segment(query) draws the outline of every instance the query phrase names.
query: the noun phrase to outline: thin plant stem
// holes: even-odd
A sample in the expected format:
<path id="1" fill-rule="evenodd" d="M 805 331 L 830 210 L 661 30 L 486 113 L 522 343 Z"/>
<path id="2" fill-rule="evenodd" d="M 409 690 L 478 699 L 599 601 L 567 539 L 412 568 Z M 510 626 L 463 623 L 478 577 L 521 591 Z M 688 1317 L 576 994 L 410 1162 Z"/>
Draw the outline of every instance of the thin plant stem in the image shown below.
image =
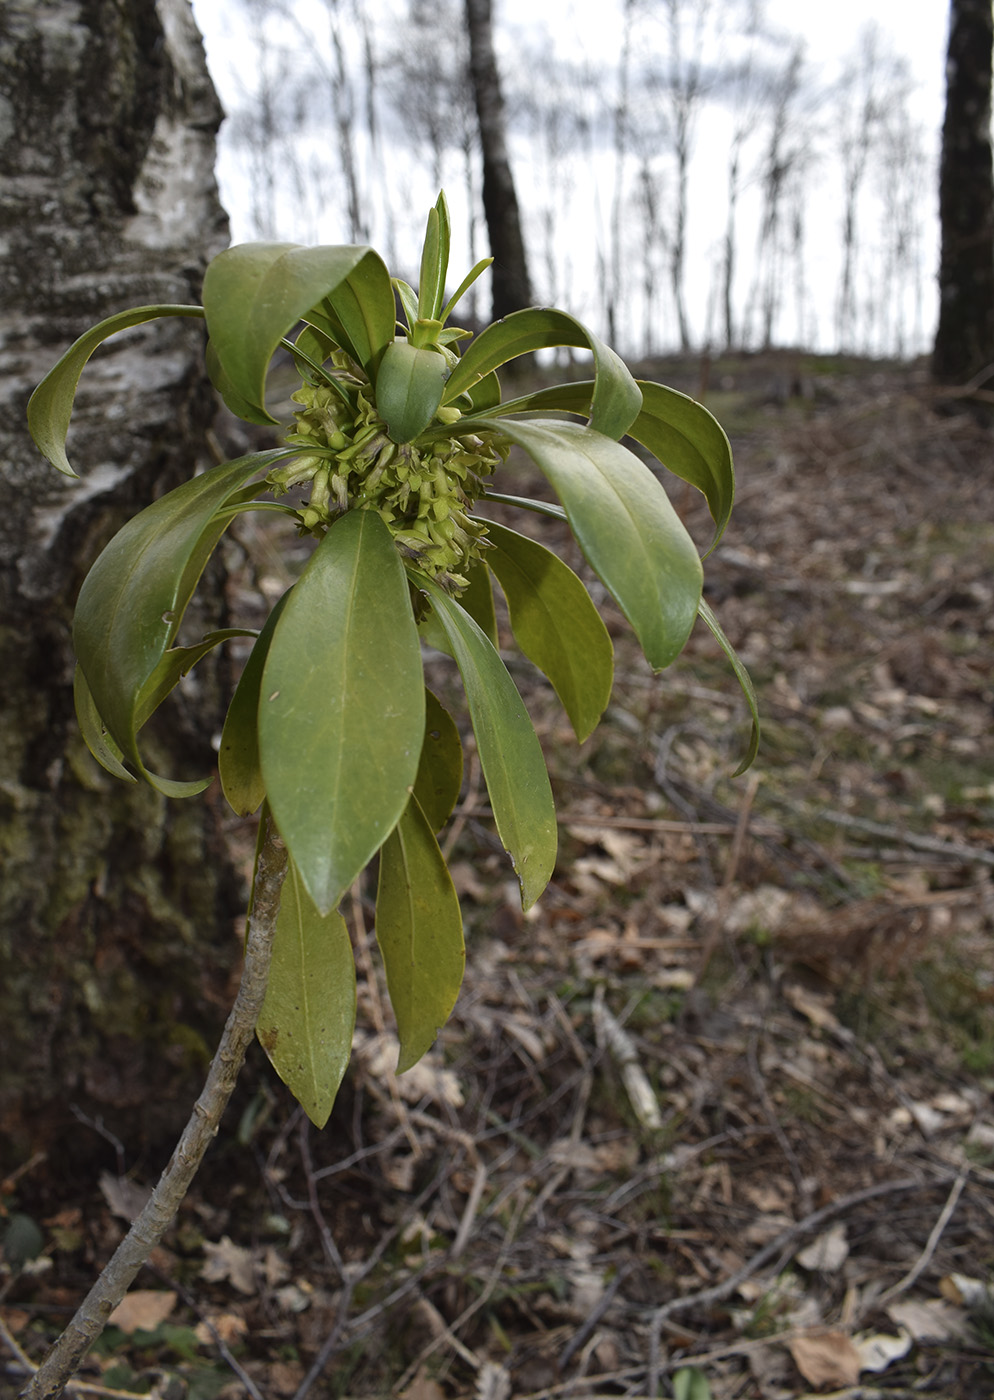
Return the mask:
<path id="1" fill-rule="evenodd" d="M 282 885 L 287 867 L 287 851 L 267 812 L 257 859 L 247 930 L 245 960 L 239 988 L 203 1088 L 180 1139 L 155 1191 L 57 1341 L 20 1395 L 20 1400 L 58 1400 L 90 1346 L 101 1333 L 112 1313 L 174 1219 L 216 1131 L 232 1093 L 254 1031 L 265 994 Z"/>

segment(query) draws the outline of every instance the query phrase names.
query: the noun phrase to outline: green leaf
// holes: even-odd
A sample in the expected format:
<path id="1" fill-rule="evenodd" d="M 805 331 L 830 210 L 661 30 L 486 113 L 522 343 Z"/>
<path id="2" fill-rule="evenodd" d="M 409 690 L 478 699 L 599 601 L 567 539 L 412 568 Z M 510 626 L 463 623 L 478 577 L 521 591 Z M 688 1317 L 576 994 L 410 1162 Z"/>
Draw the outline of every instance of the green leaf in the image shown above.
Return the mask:
<path id="1" fill-rule="evenodd" d="M 392 278 L 392 285 L 404 313 L 408 331 L 412 330 L 418 319 L 418 304 L 417 295 L 408 283 L 399 278 Z"/>
<path id="2" fill-rule="evenodd" d="M 265 380 L 271 358 L 281 340 L 302 319 L 313 319 L 307 314 L 327 300 L 349 335 L 350 345 L 365 370 L 371 373 L 394 333 L 395 309 L 389 274 L 378 255 L 366 247 L 332 246 L 308 248 L 293 244 L 261 243 L 241 245 L 225 250 L 212 260 L 205 273 L 203 296 L 209 335 L 221 374 L 243 407 L 240 415 L 260 424 L 276 422 L 265 408 Z"/>
<path id="3" fill-rule="evenodd" d="M 275 1069 L 315 1125 L 321 1129 L 327 1121 L 350 1058 L 356 1009 L 355 967 L 350 939 L 345 922 L 337 911 L 320 914 L 308 896 L 303 880 L 291 857 L 282 889 L 266 995 L 257 1023 L 257 1036 Z"/>
<path id="4" fill-rule="evenodd" d="M 466 574 L 467 586 L 460 595 L 459 601 L 464 610 L 470 615 L 494 646 L 498 647 L 498 632 L 491 575 L 485 561 L 475 561 Z"/>
<path id="5" fill-rule="evenodd" d="M 97 713 L 125 759 L 164 791 L 163 783 L 146 772 L 137 748 L 141 697 L 177 633 L 184 612 L 210 552 L 229 520 L 214 517 L 255 476 L 289 452 L 282 449 L 250 455 L 214 468 L 171 491 L 127 522 L 102 551 L 83 583 L 75 611 L 73 634 L 75 649 Z"/>
<path id="6" fill-rule="evenodd" d="M 478 261 L 459 285 L 452 297 L 439 314 L 439 318 L 444 324 L 465 294 L 473 284 L 492 264 L 494 260 L 491 256 Z"/>
<path id="7" fill-rule="evenodd" d="M 702 598 L 699 604 L 699 614 L 725 654 L 742 689 L 752 718 L 751 737 L 745 756 L 732 776 L 739 776 L 749 768 L 756 758 L 761 736 L 761 724 L 756 693 L 748 672 L 706 601 Z"/>
<path id="8" fill-rule="evenodd" d="M 83 369 L 93 353 L 106 339 L 120 331 L 160 318 L 174 316 L 202 318 L 205 313 L 201 307 L 177 305 L 149 305 L 128 310 L 105 319 L 89 330 L 71 346 L 33 392 L 28 402 L 27 415 L 30 433 L 36 444 L 52 465 L 69 477 L 77 477 L 66 456 L 65 447 L 78 382 Z"/>
<path id="9" fill-rule="evenodd" d="M 455 1005 L 465 968 L 465 951 L 460 906 L 452 881 L 430 824 L 414 798 L 381 849 L 376 907 L 376 935 L 384 962 L 390 999 L 397 1023 L 400 1045 L 397 1073 L 408 1070 L 430 1048 Z"/>
<path id="10" fill-rule="evenodd" d="M 594 357 L 595 385 L 591 399 L 591 426 L 608 437 L 618 439 L 626 433 L 639 412 L 642 400 L 638 386 L 620 357 L 578 321 L 564 312 L 546 308 L 532 308 L 512 313 L 487 327 L 468 347 L 451 376 L 444 397 L 446 404 L 473 387 L 481 378 L 510 360 L 538 349 L 565 345 L 591 348 Z"/>
<path id="11" fill-rule="evenodd" d="M 381 845 L 403 812 L 417 772 L 424 730 L 424 692 L 419 642 L 406 576 L 387 527 L 374 511 L 354 510 L 339 519 L 319 543 L 278 620 L 264 669 L 259 716 L 259 742 L 263 779 L 275 820 L 319 912 L 328 913 Z"/>
<path id="12" fill-rule="evenodd" d="M 511 628 L 521 650 L 550 680 L 566 711 L 580 743 L 595 729 L 608 703 L 613 681 L 613 647 L 606 628 L 581 579 L 552 552 L 534 541 L 494 522 L 488 522 L 488 536 L 496 548 L 488 552 L 487 561 L 506 597 Z"/>
<path id="13" fill-rule="evenodd" d="M 640 381 L 643 397 L 643 411 L 629 432 L 673 473 L 701 491 L 704 495 L 716 527 L 710 550 L 714 549 L 728 522 L 734 501 L 735 485 L 731 448 L 724 430 L 708 410 L 691 398 L 663 385 Z"/>
<path id="14" fill-rule="evenodd" d="M 450 223 L 445 195 L 441 192 L 434 208 L 429 211 L 421 261 L 418 295 L 418 319 L 437 320 L 443 307 L 445 283 L 448 270 L 450 243 Z"/>
<path id="15" fill-rule="evenodd" d="M 683 1367 L 676 1371 L 673 1377 L 673 1390 L 674 1400 L 712 1400 L 712 1394 L 708 1380 L 702 1371 L 695 1367 Z"/>
<path id="16" fill-rule="evenodd" d="M 116 777 L 131 782 L 138 781 L 123 764 L 123 756 L 119 747 L 108 734 L 101 720 L 81 669 L 77 664 L 74 671 L 73 693 L 76 716 L 83 737 L 89 751 L 99 764 Z"/>
<path id="17" fill-rule="evenodd" d="M 432 421 L 440 404 L 445 384 L 450 372 L 446 359 L 436 351 L 416 347 L 404 340 L 395 340 L 385 350 L 377 373 L 375 391 L 377 411 L 386 424 L 389 437 L 396 443 L 408 443 L 420 434 Z"/>
<path id="18" fill-rule="evenodd" d="M 569 524 L 587 560 L 628 618 L 651 666 L 658 670 L 670 664 L 683 648 L 696 619 L 703 574 L 696 548 L 660 484 L 648 468 L 621 444 L 583 425 L 565 421 L 522 419 L 480 419 L 481 424 L 498 427 L 509 439 L 523 447 L 550 481 L 565 508 Z"/>
<path id="19" fill-rule="evenodd" d="M 480 760 L 500 838 L 511 858 L 521 885 L 523 908 L 528 909 L 544 890 L 555 866 L 557 835 L 554 802 L 542 750 L 520 695 L 493 645 L 465 610 L 429 579 L 417 575 L 418 586 L 427 593 L 445 631 L 464 684 Z"/>
<path id="20" fill-rule="evenodd" d="M 187 647 L 175 647 L 167 650 L 147 681 L 140 694 L 135 714 L 136 729 L 140 730 L 159 706 L 197 662 L 219 645 L 236 637 L 255 636 L 254 631 L 238 628 L 229 628 L 206 634 L 200 642 Z"/>
<path id="21" fill-rule="evenodd" d="M 735 481 L 730 444 L 720 424 L 702 404 L 677 391 L 651 381 L 637 380 L 643 399 L 642 409 L 627 431 L 627 435 L 643 445 L 671 472 L 703 493 L 716 528 L 709 550 L 714 549 L 726 527 L 734 501 Z M 562 411 L 586 415 L 590 410 L 594 381 L 583 381 L 553 386 L 502 404 L 492 412 L 500 414 L 543 411 Z"/>
<path id="22" fill-rule="evenodd" d="M 440 830 L 448 820 L 458 799 L 462 783 L 463 763 L 462 747 L 457 726 L 451 716 L 431 691 L 425 690 L 426 710 L 424 739 L 413 794 L 434 831 Z"/>
<path id="23" fill-rule="evenodd" d="M 276 625 L 289 595 L 289 589 L 275 604 L 247 659 L 227 712 L 222 730 L 218 759 L 219 777 L 225 797 L 237 816 L 246 816 L 258 810 L 266 794 L 259 753 L 258 730 L 260 700 L 263 672 Z"/>

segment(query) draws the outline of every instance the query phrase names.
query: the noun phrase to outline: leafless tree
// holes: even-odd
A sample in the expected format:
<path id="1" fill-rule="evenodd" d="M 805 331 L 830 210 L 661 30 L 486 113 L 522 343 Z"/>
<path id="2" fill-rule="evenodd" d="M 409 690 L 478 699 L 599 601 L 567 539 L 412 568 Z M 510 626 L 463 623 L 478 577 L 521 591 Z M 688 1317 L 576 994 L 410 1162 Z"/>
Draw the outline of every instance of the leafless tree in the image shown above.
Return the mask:
<path id="1" fill-rule="evenodd" d="M 947 85 L 940 174 L 941 255 L 939 272 L 940 314 L 933 355 L 933 373 L 940 382 L 962 383 L 994 363 L 994 176 L 992 172 L 991 127 L 992 53 L 994 42 L 991 0 L 951 0 L 947 66 Z"/>
<path id="2" fill-rule="evenodd" d="M 767 119 L 768 131 L 759 168 L 762 208 L 755 258 L 755 272 L 746 313 L 747 335 L 752 335 L 753 320 L 759 319 L 758 341 L 765 348 L 773 343 L 774 328 L 788 285 L 788 251 L 790 240 L 785 227 L 789 203 L 803 177 L 808 151 L 808 127 L 799 108 L 805 59 L 803 43 L 796 41 L 785 64 L 770 82 Z M 795 219 L 793 245 L 795 257 L 799 252 L 796 235 L 804 226 Z"/>

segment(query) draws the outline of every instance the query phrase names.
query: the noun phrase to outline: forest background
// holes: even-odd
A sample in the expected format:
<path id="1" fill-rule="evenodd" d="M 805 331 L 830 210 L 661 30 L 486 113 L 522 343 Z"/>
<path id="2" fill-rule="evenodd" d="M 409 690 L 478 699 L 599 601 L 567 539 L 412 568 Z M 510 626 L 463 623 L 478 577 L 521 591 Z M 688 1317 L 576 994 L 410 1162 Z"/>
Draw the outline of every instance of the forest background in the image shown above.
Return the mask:
<path id="1" fill-rule="evenodd" d="M 907 357 L 928 349 L 934 329 L 938 255 L 937 176 L 947 15 L 942 4 L 923 6 L 911 29 L 887 3 L 850 11 L 799 15 L 773 0 L 612 0 L 603 6 L 560 2 L 536 11 L 513 0 L 495 8 L 495 43 L 506 105 L 509 143 L 536 301 L 568 307 L 632 357 L 680 349 L 759 349 L 775 345 Z M 423 210 L 444 185 L 454 212 L 456 264 L 469 266 L 488 249 L 480 205 L 477 122 L 467 70 L 466 26 L 460 0 L 230 0 L 202 2 L 193 7 L 206 41 L 209 65 L 228 116 L 220 137 L 218 175 L 235 242 L 253 238 L 316 242 L 372 242 L 395 267 L 414 262 Z"/>

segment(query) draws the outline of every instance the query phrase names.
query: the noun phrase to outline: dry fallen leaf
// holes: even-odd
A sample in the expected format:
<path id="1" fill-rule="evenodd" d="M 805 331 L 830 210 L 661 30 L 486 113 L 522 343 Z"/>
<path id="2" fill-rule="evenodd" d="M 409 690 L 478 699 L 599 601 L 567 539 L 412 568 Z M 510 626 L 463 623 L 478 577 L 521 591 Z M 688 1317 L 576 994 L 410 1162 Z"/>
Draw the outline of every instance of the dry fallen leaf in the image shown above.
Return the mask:
<path id="1" fill-rule="evenodd" d="M 813 1386 L 833 1385 L 837 1387 L 857 1384 L 861 1367 L 860 1356 L 852 1341 L 846 1334 L 839 1332 L 826 1332 L 796 1337 L 789 1342 L 788 1346 L 796 1366 L 806 1381 Z"/>
<path id="2" fill-rule="evenodd" d="M 216 1345 L 217 1337 L 226 1345 L 232 1345 L 242 1340 L 248 1332 L 248 1325 L 246 1319 L 234 1313 L 223 1313 L 210 1318 L 210 1326 L 206 1320 L 198 1323 L 193 1330 L 198 1341 L 205 1346 Z"/>
<path id="3" fill-rule="evenodd" d="M 423 1367 L 413 1379 L 406 1389 L 401 1394 L 401 1400 L 446 1400 L 445 1393 L 435 1380 L 430 1377 Z"/>
<path id="4" fill-rule="evenodd" d="M 808 1246 L 797 1254 L 797 1262 L 803 1267 L 811 1271 L 836 1272 L 848 1258 L 849 1250 L 845 1224 L 839 1223 L 820 1235 Z"/>
<path id="5" fill-rule="evenodd" d="M 924 1301 L 910 1300 L 895 1302 L 887 1306 L 887 1313 L 894 1323 L 906 1330 L 915 1341 L 934 1341 L 961 1340 L 966 1338 L 970 1331 L 968 1319 L 963 1312 L 945 1298 Z"/>
<path id="6" fill-rule="evenodd" d="M 127 1295 L 110 1315 L 108 1321 L 129 1335 L 139 1330 L 152 1332 L 172 1313 L 178 1296 L 174 1291 L 152 1290 L 135 1290 Z"/>
<path id="7" fill-rule="evenodd" d="M 994 1290 L 991 1283 L 961 1274 L 951 1274 L 943 1277 L 939 1285 L 940 1291 L 945 1298 L 956 1305 L 969 1309 L 988 1308 L 994 1301 Z"/>
<path id="8" fill-rule="evenodd" d="M 254 1294 L 256 1290 L 254 1262 L 251 1251 L 235 1244 L 227 1235 L 218 1243 L 205 1242 L 204 1247 L 207 1260 L 201 1271 L 202 1277 L 209 1282 L 230 1281 L 233 1287 L 245 1294 Z"/>

